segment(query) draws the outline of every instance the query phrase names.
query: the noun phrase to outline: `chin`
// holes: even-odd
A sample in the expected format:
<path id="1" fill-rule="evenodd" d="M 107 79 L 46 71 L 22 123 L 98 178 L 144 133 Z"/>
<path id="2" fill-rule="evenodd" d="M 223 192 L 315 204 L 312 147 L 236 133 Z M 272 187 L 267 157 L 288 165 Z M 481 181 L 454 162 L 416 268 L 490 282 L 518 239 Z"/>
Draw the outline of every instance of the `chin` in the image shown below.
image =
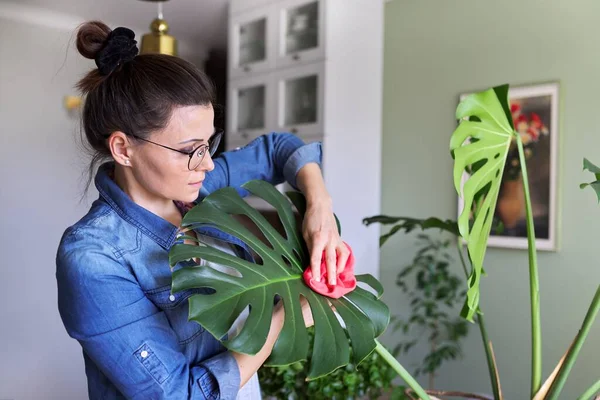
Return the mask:
<path id="1" fill-rule="evenodd" d="M 182 196 L 180 201 L 184 202 L 189 203 L 196 201 L 200 193 L 196 192 L 192 194 L 186 194 Z"/>

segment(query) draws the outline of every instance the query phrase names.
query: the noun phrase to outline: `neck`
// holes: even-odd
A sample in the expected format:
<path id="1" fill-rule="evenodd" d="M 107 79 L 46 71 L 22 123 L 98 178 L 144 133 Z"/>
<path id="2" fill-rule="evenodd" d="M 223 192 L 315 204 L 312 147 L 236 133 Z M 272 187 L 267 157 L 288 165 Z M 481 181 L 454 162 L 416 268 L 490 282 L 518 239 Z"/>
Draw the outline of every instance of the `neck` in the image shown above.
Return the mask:
<path id="1" fill-rule="evenodd" d="M 180 213 L 172 200 L 160 197 L 144 189 L 137 181 L 129 168 L 124 168 L 119 165 L 115 165 L 114 179 L 116 183 L 121 189 L 126 194 L 138 205 L 166 220 L 176 226 L 180 226 L 182 218 Z"/>

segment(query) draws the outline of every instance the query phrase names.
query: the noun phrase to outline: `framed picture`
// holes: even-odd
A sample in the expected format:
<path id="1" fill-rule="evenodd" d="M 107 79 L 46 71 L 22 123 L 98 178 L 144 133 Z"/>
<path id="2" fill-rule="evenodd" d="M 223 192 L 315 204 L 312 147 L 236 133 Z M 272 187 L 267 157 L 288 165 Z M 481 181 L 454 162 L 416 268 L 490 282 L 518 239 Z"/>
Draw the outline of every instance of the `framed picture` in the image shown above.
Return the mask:
<path id="1" fill-rule="evenodd" d="M 557 238 L 557 184 L 559 131 L 558 118 L 559 84 L 555 82 L 534 85 L 509 87 L 509 101 L 515 129 L 521 136 L 524 145 L 536 239 L 536 246 L 538 250 L 556 251 L 558 247 Z M 488 245 L 492 247 L 527 249 L 526 217 L 522 177 L 518 152 L 516 142 L 512 141 L 503 175 Z M 463 207 L 462 200 L 459 196 L 458 212 L 460 216 Z M 465 93 L 460 96 L 461 101 L 469 94 Z M 468 177 L 465 172 L 463 183 Z"/>

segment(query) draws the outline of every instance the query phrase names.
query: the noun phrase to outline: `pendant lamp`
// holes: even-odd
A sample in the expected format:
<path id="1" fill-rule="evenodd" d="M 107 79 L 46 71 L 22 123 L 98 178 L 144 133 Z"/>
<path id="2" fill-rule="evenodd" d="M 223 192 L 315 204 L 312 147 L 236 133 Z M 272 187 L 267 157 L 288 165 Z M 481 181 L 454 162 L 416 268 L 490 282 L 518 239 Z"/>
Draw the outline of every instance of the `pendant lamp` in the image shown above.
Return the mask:
<path id="1" fill-rule="evenodd" d="M 151 22 L 150 27 L 151 32 L 143 35 L 141 45 L 140 54 L 164 54 L 177 56 L 177 42 L 175 38 L 167 33 L 169 28 L 167 23 L 163 18 L 162 6 L 164 2 L 169 0 L 139 0 L 142 1 L 157 3 L 157 17 Z"/>

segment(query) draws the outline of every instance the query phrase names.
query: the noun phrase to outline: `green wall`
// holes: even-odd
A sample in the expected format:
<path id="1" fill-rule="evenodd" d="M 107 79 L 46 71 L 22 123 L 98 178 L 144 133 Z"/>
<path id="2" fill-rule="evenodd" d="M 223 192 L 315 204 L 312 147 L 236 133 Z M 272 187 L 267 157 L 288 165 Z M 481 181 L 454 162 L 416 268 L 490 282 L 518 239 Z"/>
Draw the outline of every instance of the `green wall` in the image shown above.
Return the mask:
<path id="1" fill-rule="evenodd" d="M 448 150 L 449 138 L 455 126 L 454 114 L 459 94 L 504 83 L 516 85 L 559 80 L 560 84 L 560 125 L 559 176 L 560 250 L 555 253 L 539 253 L 543 339 L 543 380 L 548 375 L 577 332 L 600 279 L 600 264 L 596 255 L 600 244 L 600 209 L 592 191 L 581 191 L 577 185 L 591 177 L 582 171 L 582 157 L 600 162 L 600 100 L 600 3 L 596 0 L 437 0 L 394 0 L 386 4 L 385 33 L 383 138 L 383 213 L 422 217 L 433 215 L 444 218 L 455 218 L 457 197 L 453 187 L 451 173 L 452 163 Z M 530 333 L 527 252 L 518 250 L 490 249 L 484 262 L 489 276 L 483 278 L 481 304 L 486 315 L 499 366 L 505 398 L 515 400 L 526 399 L 530 385 Z M 481 340 L 476 326 L 472 326 L 470 334 L 464 345 L 465 357 L 442 368 L 436 383 L 437 388 L 491 392 Z M 414 255 L 414 237 L 398 236 L 382 248 L 381 277 L 386 287 L 385 300 L 397 314 L 407 310 L 406 300 L 394 284 L 396 274 Z M 561 398 L 574 399 L 600 377 L 600 321 L 596 321 Z M 413 355 L 401 360 L 408 369 L 419 358 Z M 384 342 L 391 345 L 399 338 L 388 333 Z"/>

